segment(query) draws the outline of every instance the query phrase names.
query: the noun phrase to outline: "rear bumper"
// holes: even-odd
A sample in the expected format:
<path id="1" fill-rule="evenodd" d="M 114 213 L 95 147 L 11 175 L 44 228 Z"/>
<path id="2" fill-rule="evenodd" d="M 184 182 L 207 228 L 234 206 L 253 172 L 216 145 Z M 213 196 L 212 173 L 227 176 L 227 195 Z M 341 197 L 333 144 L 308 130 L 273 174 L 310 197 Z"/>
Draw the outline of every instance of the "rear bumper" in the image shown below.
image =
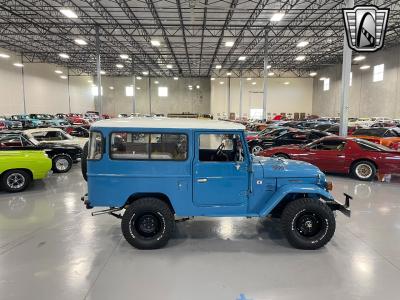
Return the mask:
<path id="1" fill-rule="evenodd" d="M 345 200 L 344 204 L 341 203 L 335 200 L 331 201 L 326 201 L 326 204 L 333 210 L 337 210 L 341 212 L 348 217 L 352 216 L 351 215 L 350 204 L 350 200 L 354 199 L 349 195 L 345 193 L 344 192 Z"/>

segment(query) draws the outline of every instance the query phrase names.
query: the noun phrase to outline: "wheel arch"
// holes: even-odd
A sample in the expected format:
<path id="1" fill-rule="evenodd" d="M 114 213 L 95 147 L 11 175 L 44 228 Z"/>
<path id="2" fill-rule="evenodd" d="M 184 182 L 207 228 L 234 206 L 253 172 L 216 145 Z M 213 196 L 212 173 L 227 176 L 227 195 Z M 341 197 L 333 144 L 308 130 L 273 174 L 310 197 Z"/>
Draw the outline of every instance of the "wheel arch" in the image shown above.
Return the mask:
<path id="1" fill-rule="evenodd" d="M 30 179 L 32 180 L 33 178 L 33 174 L 31 170 L 26 168 L 9 168 L 11 169 L 4 170 L 0 175 L 1 178 L 4 174 L 5 173 L 9 171 L 16 170 L 20 170 L 24 171 L 30 175 Z"/>
<path id="2" fill-rule="evenodd" d="M 288 154 L 283 152 L 277 152 L 275 153 L 271 156 L 283 155 L 290 159 L 292 157 Z"/>
<path id="3" fill-rule="evenodd" d="M 135 201 L 142 198 L 149 197 L 156 198 L 166 203 L 174 214 L 175 214 L 175 211 L 169 198 L 166 194 L 162 193 L 135 193 L 131 195 L 130 195 L 125 203 L 124 207 L 125 206 L 129 205 Z"/>

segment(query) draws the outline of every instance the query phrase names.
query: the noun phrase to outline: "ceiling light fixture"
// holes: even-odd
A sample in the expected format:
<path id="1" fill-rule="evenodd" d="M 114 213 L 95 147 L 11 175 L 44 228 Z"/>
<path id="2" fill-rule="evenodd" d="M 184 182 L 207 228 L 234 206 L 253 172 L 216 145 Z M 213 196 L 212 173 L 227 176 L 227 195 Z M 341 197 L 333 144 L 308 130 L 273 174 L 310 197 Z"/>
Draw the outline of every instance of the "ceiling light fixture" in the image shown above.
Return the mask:
<path id="1" fill-rule="evenodd" d="M 143 71 L 142 74 L 146 76 L 147 75 L 150 73 L 147 71 Z"/>
<path id="2" fill-rule="evenodd" d="M 120 58 L 125 60 L 128 59 L 129 59 L 129 55 L 125 54 L 120 54 Z"/>
<path id="3" fill-rule="evenodd" d="M 142 80 L 142 77 L 138 76 L 135 78 L 138 80 Z"/>
<path id="4" fill-rule="evenodd" d="M 224 81 L 222 81 L 218 82 L 222 85 L 224 84 Z"/>
<path id="5" fill-rule="evenodd" d="M 200 89 L 200 85 L 196 85 L 196 89 Z"/>
<path id="6" fill-rule="evenodd" d="M 177 77 L 172 78 L 175 80 L 176 80 L 180 79 Z"/>
<path id="7" fill-rule="evenodd" d="M 156 40 L 151 40 L 151 45 L 157 47 L 159 47 L 161 45 L 160 41 Z"/>
<path id="8" fill-rule="evenodd" d="M 139 90 L 142 88 L 138 87 L 135 89 Z"/>
<path id="9" fill-rule="evenodd" d="M 101 70 L 100 73 L 101 75 L 105 75 L 106 73 L 106 71 Z"/>
<path id="10" fill-rule="evenodd" d="M 274 74 L 274 72 L 270 72 L 269 71 L 268 76 L 273 76 Z"/>
<path id="11" fill-rule="evenodd" d="M 124 67 L 124 65 L 120 64 L 116 64 L 116 67 L 120 69 Z"/>
<path id="12" fill-rule="evenodd" d="M 60 70 L 55 70 L 54 72 L 58 74 L 62 74 L 64 73 Z"/>
<path id="13" fill-rule="evenodd" d="M 68 54 L 64 53 L 60 53 L 59 56 L 60 57 L 64 59 L 68 59 L 70 56 Z"/>
<path id="14" fill-rule="evenodd" d="M 234 45 L 234 41 L 226 41 L 225 44 L 226 47 L 232 47 Z"/>
<path id="15" fill-rule="evenodd" d="M 322 77 L 318 80 L 320 80 L 322 81 L 328 78 Z"/>
<path id="16" fill-rule="evenodd" d="M 271 65 L 267 65 L 267 69 L 270 69 L 271 67 Z"/>
<path id="17" fill-rule="evenodd" d="M 231 76 L 233 74 L 231 72 L 227 72 L 226 74 L 227 76 Z"/>
<path id="18" fill-rule="evenodd" d="M 76 39 L 73 41 L 77 44 L 82 46 L 87 45 L 87 42 L 85 40 L 81 39 Z"/>
<path id="19" fill-rule="evenodd" d="M 366 57 L 362 55 L 361 55 L 354 57 L 353 60 L 356 61 L 361 61 L 365 59 Z"/>
<path id="20" fill-rule="evenodd" d="M 172 69 L 174 67 L 170 64 L 169 64 L 167 65 L 166 66 L 167 69 Z"/>
<path id="21" fill-rule="evenodd" d="M 211 77 L 210 80 L 213 81 L 216 79 L 213 77 Z"/>
<path id="22" fill-rule="evenodd" d="M 0 53 L 0 58 L 7 58 L 5 59 L 10 58 L 10 55 L 2 53 Z"/>
<path id="23" fill-rule="evenodd" d="M 217 69 L 221 69 L 223 67 L 220 65 L 216 65 L 215 68 Z"/>
<path id="24" fill-rule="evenodd" d="M 370 69 L 370 66 L 368 65 L 364 65 L 360 67 L 361 70 L 365 70 Z"/>
<path id="25" fill-rule="evenodd" d="M 61 75 L 60 78 L 63 79 L 67 79 L 68 77 L 64 75 Z"/>
<path id="26" fill-rule="evenodd" d="M 237 59 L 240 61 L 245 61 L 246 60 L 246 56 L 241 56 Z"/>
<path id="27" fill-rule="evenodd" d="M 304 55 L 300 55 L 296 57 L 295 60 L 298 61 L 304 61 L 306 57 Z"/>
<path id="28" fill-rule="evenodd" d="M 77 19 L 78 17 L 78 16 L 75 12 L 70 9 L 60 9 L 60 13 L 61 13 L 65 16 L 72 19 Z"/>
<path id="29" fill-rule="evenodd" d="M 287 81 L 282 84 L 286 85 L 289 85 L 291 83 Z"/>
<path id="30" fill-rule="evenodd" d="M 252 85 L 256 85 L 256 82 L 252 82 Z"/>
<path id="31" fill-rule="evenodd" d="M 300 42 L 295 46 L 301 48 L 306 46 L 310 43 L 307 41 L 302 41 Z"/>
<path id="32" fill-rule="evenodd" d="M 110 90 L 114 90 L 114 87 L 112 86 L 109 87 Z"/>
<path id="33" fill-rule="evenodd" d="M 20 63 L 14 63 L 13 65 L 17 67 L 24 67 L 24 65 Z"/>
<path id="34" fill-rule="evenodd" d="M 285 15 L 286 14 L 280 12 L 278 13 L 273 14 L 273 15 L 270 20 L 272 22 L 278 22 L 282 20 L 282 19 Z"/>
<path id="35" fill-rule="evenodd" d="M 317 72 L 310 72 L 309 75 L 312 76 L 312 77 L 317 75 Z"/>
<path id="36" fill-rule="evenodd" d="M 252 78 L 248 77 L 250 78 L 245 79 L 248 81 L 252 80 Z"/>
<path id="37" fill-rule="evenodd" d="M 159 81 L 154 81 L 154 84 L 159 84 Z"/>

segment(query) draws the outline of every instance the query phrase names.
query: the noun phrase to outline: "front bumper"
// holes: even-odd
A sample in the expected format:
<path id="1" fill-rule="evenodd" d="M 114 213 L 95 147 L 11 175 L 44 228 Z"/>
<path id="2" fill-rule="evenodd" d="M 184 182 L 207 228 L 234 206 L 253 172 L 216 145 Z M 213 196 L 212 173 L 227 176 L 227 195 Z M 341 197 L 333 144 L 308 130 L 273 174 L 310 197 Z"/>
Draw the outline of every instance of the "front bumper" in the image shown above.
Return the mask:
<path id="1" fill-rule="evenodd" d="M 350 200 L 354 199 L 353 198 L 353 197 L 345 193 L 344 192 L 345 199 L 345 203 L 343 204 L 335 200 L 331 201 L 326 201 L 326 204 L 333 210 L 337 210 L 341 212 L 348 217 L 352 216 L 351 215 L 350 204 Z"/>

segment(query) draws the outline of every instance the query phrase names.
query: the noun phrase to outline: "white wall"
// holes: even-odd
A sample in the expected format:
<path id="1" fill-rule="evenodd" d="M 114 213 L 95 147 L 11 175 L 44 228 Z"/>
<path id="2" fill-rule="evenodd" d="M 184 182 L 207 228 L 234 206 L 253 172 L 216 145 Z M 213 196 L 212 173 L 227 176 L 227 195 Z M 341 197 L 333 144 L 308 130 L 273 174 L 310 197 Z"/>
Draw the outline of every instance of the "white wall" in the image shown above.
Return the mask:
<path id="1" fill-rule="evenodd" d="M 312 110 L 313 79 L 309 78 L 268 78 L 267 103 L 267 114 L 271 116 L 282 113 L 303 113 L 310 114 Z M 263 78 L 248 80 L 244 77 L 243 82 L 243 98 L 242 109 L 243 117 L 249 117 L 250 108 L 258 108 L 262 109 L 263 85 Z M 211 112 L 216 116 L 228 115 L 228 78 L 217 78 L 212 82 L 211 89 Z M 237 78 L 230 78 L 230 87 L 231 107 L 230 112 L 234 112 L 237 118 L 239 116 L 240 90 L 240 80 Z M 286 86 L 284 82 L 290 82 Z M 224 85 L 219 83 L 224 81 Z M 255 86 L 251 82 L 256 82 Z"/>
<path id="2" fill-rule="evenodd" d="M 69 92 L 68 89 L 68 80 L 60 78 L 59 74 L 53 73 L 56 69 L 61 70 L 67 75 L 66 69 L 51 64 L 25 63 L 23 69 L 13 66 L 13 63 L 20 62 L 20 58 L 15 54 L 0 49 L 0 53 L 10 54 L 10 58 L 0 58 L 0 114 L 15 114 L 24 113 L 24 98 L 25 96 L 26 113 L 61 113 L 69 112 L 69 99 L 71 100 L 71 112 L 83 112 L 94 109 L 94 100 L 91 91 L 91 84 L 88 76 L 70 76 Z"/>
<path id="3" fill-rule="evenodd" d="M 367 58 L 357 64 L 353 62 L 352 69 L 352 86 L 350 87 L 349 106 L 349 117 L 367 117 L 382 116 L 400 118 L 400 47 L 395 47 L 390 49 L 370 54 L 363 54 Z M 341 70 L 341 65 L 336 65 L 331 67 L 319 70 L 318 78 L 315 79 L 314 86 L 313 113 L 322 116 L 338 116 L 340 110 Z M 373 82 L 373 67 L 379 64 L 384 64 L 384 77 L 383 81 Z M 323 81 L 317 79 L 321 77 L 330 77 L 330 87 L 329 91 L 323 91 Z M 368 70 L 360 70 L 360 66 L 365 64 L 372 67 Z"/>

